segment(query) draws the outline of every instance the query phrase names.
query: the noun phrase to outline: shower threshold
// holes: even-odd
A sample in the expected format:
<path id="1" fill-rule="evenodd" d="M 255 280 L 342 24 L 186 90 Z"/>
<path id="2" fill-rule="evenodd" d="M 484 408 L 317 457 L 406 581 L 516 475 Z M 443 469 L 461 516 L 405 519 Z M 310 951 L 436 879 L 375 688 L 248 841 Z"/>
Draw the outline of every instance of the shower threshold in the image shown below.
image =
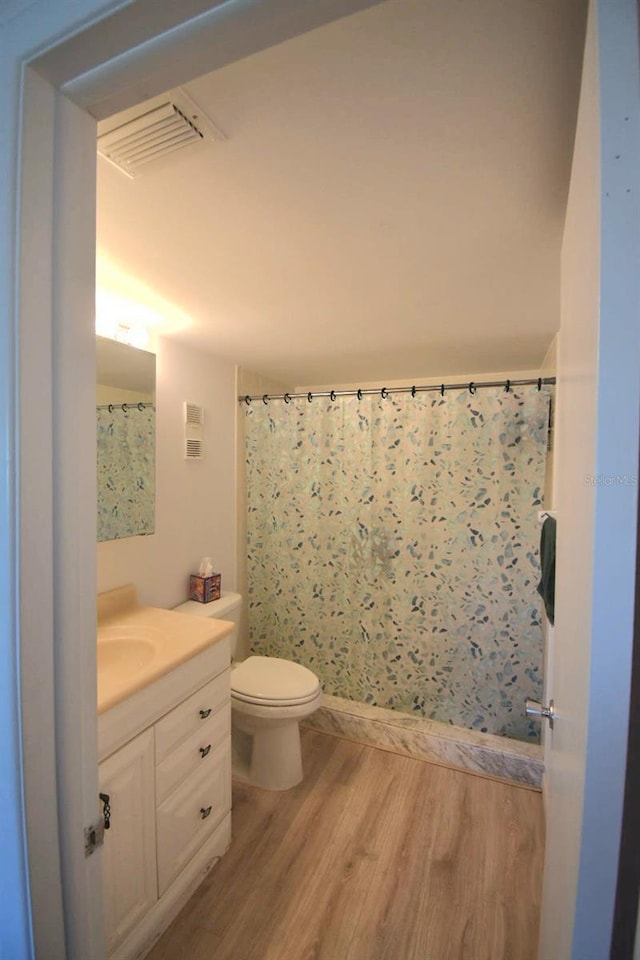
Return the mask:
<path id="1" fill-rule="evenodd" d="M 307 727 L 406 756 L 541 790 L 544 769 L 543 751 L 541 746 L 405 714 L 390 709 L 372 706 L 331 695 L 324 695 L 322 707 L 303 723 Z"/>

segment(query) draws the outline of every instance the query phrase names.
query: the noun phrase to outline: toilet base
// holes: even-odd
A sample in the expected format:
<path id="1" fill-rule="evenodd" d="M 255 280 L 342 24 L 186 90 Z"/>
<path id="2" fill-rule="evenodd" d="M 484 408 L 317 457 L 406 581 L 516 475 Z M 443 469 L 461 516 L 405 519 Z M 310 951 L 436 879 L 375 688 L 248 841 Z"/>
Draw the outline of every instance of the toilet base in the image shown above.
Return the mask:
<path id="1" fill-rule="evenodd" d="M 232 773 L 236 779 L 264 789 L 278 791 L 290 789 L 302 781 L 303 775 L 299 728 L 298 721 L 291 721 L 279 726 L 261 727 L 257 730 L 247 730 L 245 726 L 251 726 L 250 719 L 244 717 L 238 723 L 234 717 L 232 728 Z"/>
<path id="2" fill-rule="evenodd" d="M 300 704 L 267 706 L 249 702 L 235 697 L 232 686 L 231 706 L 232 710 L 232 754 L 236 760 L 232 771 L 236 777 L 261 788 L 272 790 L 287 790 L 297 785 L 303 778 L 299 725 L 299 721 L 309 716 L 321 706 L 322 696 L 320 689 L 311 699 Z"/>

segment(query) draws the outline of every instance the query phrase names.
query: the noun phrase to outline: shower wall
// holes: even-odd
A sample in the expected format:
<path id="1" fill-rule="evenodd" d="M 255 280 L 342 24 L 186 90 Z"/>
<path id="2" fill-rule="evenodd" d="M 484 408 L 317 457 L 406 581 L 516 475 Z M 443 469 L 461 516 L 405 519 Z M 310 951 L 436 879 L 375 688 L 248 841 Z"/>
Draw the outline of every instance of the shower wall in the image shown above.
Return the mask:
<path id="1" fill-rule="evenodd" d="M 542 638 L 540 602 L 535 588 L 539 578 L 537 510 L 542 506 L 550 389 L 521 388 L 517 393 L 498 388 L 483 391 L 393 396 L 251 404 L 246 410 L 249 639 L 253 652 L 292 658 L 315 670 L 328 693 L 482 731 L 535 740 L 539 732 L 524 715 L 524 698 L 542 694 Z"/>

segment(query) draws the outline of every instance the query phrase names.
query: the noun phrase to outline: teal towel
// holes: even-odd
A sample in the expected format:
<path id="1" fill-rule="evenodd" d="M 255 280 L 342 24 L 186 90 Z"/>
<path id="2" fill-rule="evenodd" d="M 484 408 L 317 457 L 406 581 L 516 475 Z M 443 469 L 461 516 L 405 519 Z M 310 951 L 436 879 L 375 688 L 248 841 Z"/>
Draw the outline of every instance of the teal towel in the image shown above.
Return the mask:
<path id="1" fill-rule="evenodd" d="M 540 546 L 541 579 L 537 589 L 543 600 L 549 623 L 554 624 L 555 588 L 555 566 L 556 544 L 556 520 L 548 515 L 542 527 Z"/>

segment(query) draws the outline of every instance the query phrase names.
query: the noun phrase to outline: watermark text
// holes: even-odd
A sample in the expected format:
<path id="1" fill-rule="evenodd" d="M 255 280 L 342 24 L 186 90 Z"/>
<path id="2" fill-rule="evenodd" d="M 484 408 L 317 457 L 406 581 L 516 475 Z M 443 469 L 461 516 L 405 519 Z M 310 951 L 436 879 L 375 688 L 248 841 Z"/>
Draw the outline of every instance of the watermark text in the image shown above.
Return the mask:
<path id="1" fill-rule="evenodd" d="M 638 476 L 635 474 L 604 474 L 592 475 L 588 474 L 584 476 L 584 482 L 586 486 L 603 487 L 638 486 Z"/>

